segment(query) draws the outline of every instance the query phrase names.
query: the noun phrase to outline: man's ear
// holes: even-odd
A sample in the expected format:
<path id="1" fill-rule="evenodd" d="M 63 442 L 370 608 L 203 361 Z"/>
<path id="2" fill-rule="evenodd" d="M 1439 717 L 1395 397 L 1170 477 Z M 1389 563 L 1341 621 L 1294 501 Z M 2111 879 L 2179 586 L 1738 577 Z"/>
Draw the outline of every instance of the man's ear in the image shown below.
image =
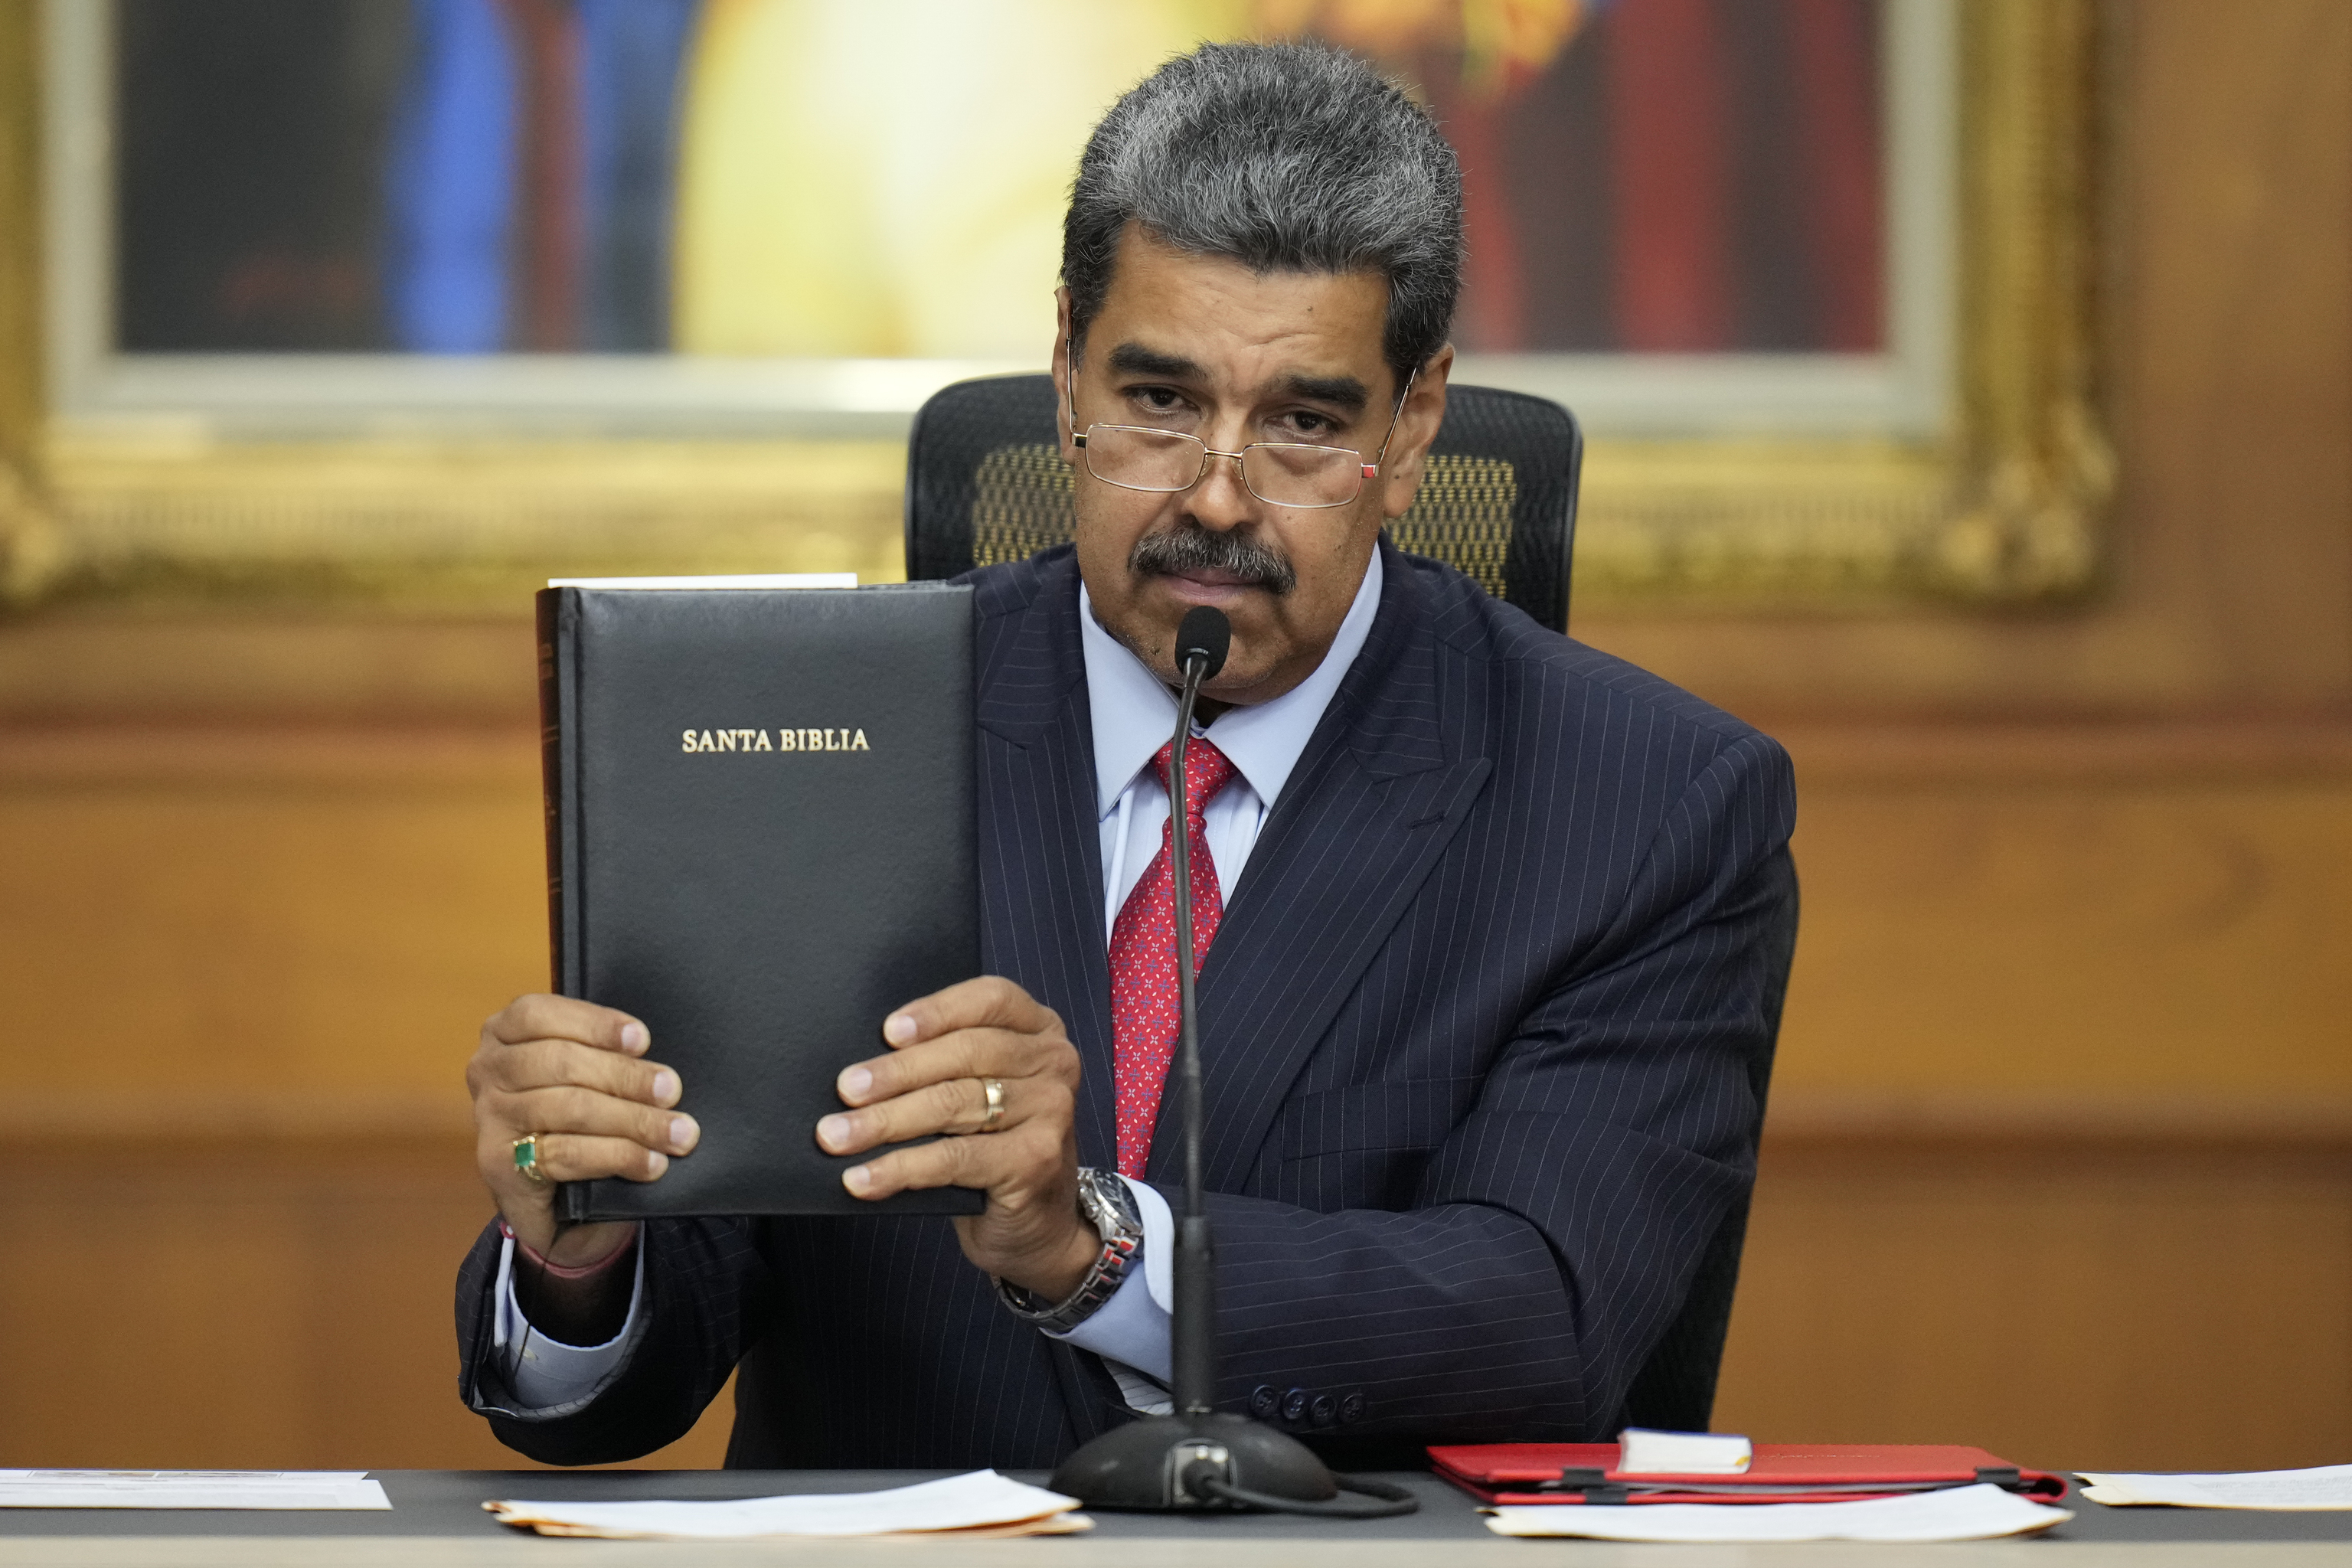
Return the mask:
<path id="1" fill-rule="evenodd" d="M 1057 329 L 1052 360 L 1052 372 L 1056 397 L 1056 424 L 1061 455 L 1065 461 L 1076 468 L 1078 456 L 1068 412 L 1071 406 L 1070 362 L 1071 327 L 1071 298 L 1067 287 L 1056 289 Z"/>
<path id="2" fill-rule="evenodd" d="M 1449 376 L 1456 353 L 1450 342 L 1431 358 L 1415 378 L 1396 422 L 1381 468 L 1381 509 L 1384 518 L 1394 519 L 1411 509 L 1426 471 L 1426 457 L 1444 420 Z"/>

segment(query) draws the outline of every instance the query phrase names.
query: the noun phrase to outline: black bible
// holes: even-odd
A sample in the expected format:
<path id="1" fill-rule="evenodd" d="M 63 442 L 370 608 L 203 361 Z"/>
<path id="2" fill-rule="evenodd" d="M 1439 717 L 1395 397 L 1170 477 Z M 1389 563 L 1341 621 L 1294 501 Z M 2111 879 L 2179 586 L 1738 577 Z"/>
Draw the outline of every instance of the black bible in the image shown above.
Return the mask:
<path id="1" fill-rule="evenodd" d="M 567 1222 L 683 1215 L 979 1213 L 983 1194 L 959 1187 L 907 1193 L 877 1203 L 852 1197 L 840 1182 L 854 1159 L 830 1155 L 814 1142 L 815 1121 L 841 1106 L 834 1083 L 842 1068 L 886 1051 L 879 1026 L 892 1008 L 979 973 L 971 590 L 924 584 L 860 589 L 637 589 L 551 586 L 537 597 L 554 989 L 633 1014 L 651 1031 L 650 1058 L 677 1069 L 700 1142 L 652 1184 L 615 1179 L 565 1184 L 556 1211 Z"/>

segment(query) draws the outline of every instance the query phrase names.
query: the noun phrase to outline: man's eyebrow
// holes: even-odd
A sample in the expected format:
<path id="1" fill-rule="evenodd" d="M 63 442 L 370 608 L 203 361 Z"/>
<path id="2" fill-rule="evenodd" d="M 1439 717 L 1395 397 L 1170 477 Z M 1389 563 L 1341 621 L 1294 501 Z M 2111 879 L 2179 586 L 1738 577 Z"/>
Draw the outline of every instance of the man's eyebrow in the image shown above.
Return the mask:
<path id="1" fill-rule="evenodd" d="M 1165 377 L 1173 380 L 1203 381 L 1206 374 L 1200 365 L 1180 355 L 1160 352 L 1131 342 L 1122 343 L 1112 349 L 1108 357 L 1108 365 L 1113 372 Z"/>
<path id="2" fill-rule="evenodd" d="M 1353 412 L 1360 412 L 1369 403 L 1369 390 L 1361 381 L 1352 375 L 1321 376 L 1294 374 L 1283 379 L 1280 389 L 1287 395 L 1332 405 Z"/>
<path id="3" fill-rule="evenodd" d="M 1107 366 L 1115 373 L 1154 376 L 1197 383 L 1209 379 L 1201 365 L 1184 357 L 1130 342 L 1118 344 L 1108 354 Z M 1357 414 L 1368 405 L 1370 391 L 1360 380 L 1351 375 L 1322 376 L 1295 374 L 1285 377 L 1276 384 L 1284 395 L 1328 404 Z"/>

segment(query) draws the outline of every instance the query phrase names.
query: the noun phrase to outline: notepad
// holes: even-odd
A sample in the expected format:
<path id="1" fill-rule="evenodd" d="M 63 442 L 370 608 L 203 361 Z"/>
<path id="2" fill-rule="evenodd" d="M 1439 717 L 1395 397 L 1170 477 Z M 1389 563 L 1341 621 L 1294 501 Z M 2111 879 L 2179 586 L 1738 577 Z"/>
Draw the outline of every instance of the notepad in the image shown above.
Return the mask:
<path id="1" fill-rule="evenodd" d="M 1639 1507 L 1586 1507 L 1504 1506 L 1488 1510 L 1487 1527 L 1500 1535 L 1527 1537 L 1568 1537 L 1629 1542 L 1733 1543 L 1846 1541 L 1882 1542 L 1933 1542 L 1979 1540 L 2036 1532 L 2070 1520 L 2072 1512 L 2034 1503 L 1989 1483 L 1861 1501 L 1727 1505 L 1675 1503 Z"/>
<path id="2" fill-rule="evenodd" d="M 2167 1474 L 2078 1472 L 2087 1484 L 2082 1495 L 2107 1506 L 2168 1506 L 2272 1510 L 2352 1510 L 2352 1464 L 2296 1469 L 2230 1473 Z"/>
<path id="3" fill-rule="evenodd" d="M 314 1510 L 389 1510 L 393 1506 L 379 1482 L 366 1479 L 366 1472 L 94 1470 L 87 1469 L 0 1469 L 0 1507 L 61 1509 L 122 1509 Z"/>
<path id="4" fill-rule="evenodd" d="M 947 1534 L 1000 1536 L 1069 1533 L 1092 1528 L 1075 1499 L 1016 1481 L 990 1469 L 890 1489 L 859 1493 L 785 1495 L 725 1501 L 646 1500 L 610 1503 L 496 1500 L 482 1505 L 503 1522 L 548 1535 L 622 1539 L 708 1540 Z"/>

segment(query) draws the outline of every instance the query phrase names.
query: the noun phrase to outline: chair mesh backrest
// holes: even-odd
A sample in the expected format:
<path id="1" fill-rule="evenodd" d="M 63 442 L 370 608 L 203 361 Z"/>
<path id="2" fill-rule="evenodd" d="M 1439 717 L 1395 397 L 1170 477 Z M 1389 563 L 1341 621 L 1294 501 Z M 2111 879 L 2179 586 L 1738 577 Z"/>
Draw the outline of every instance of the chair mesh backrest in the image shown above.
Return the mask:
<path id="1" fill-rule="evenodd" d="M 1547 626 L 1565 630 L 1581 441 L 1574 418 L 1555 403 L 1496 389 L 1454 385 L 1416 504 L 1389 527 L 1398 548 L 1447 563 Z M 1058 406 L 1049 376 L 1026 374 L 964 382 L 941 390 L 919 413 L 910 443 L 906 521 L 908 576 L 919 580 L 949 577 L 976 566 L 1019 560 L 1070 539 L 1074 479 L 1056 446 Z"/>

